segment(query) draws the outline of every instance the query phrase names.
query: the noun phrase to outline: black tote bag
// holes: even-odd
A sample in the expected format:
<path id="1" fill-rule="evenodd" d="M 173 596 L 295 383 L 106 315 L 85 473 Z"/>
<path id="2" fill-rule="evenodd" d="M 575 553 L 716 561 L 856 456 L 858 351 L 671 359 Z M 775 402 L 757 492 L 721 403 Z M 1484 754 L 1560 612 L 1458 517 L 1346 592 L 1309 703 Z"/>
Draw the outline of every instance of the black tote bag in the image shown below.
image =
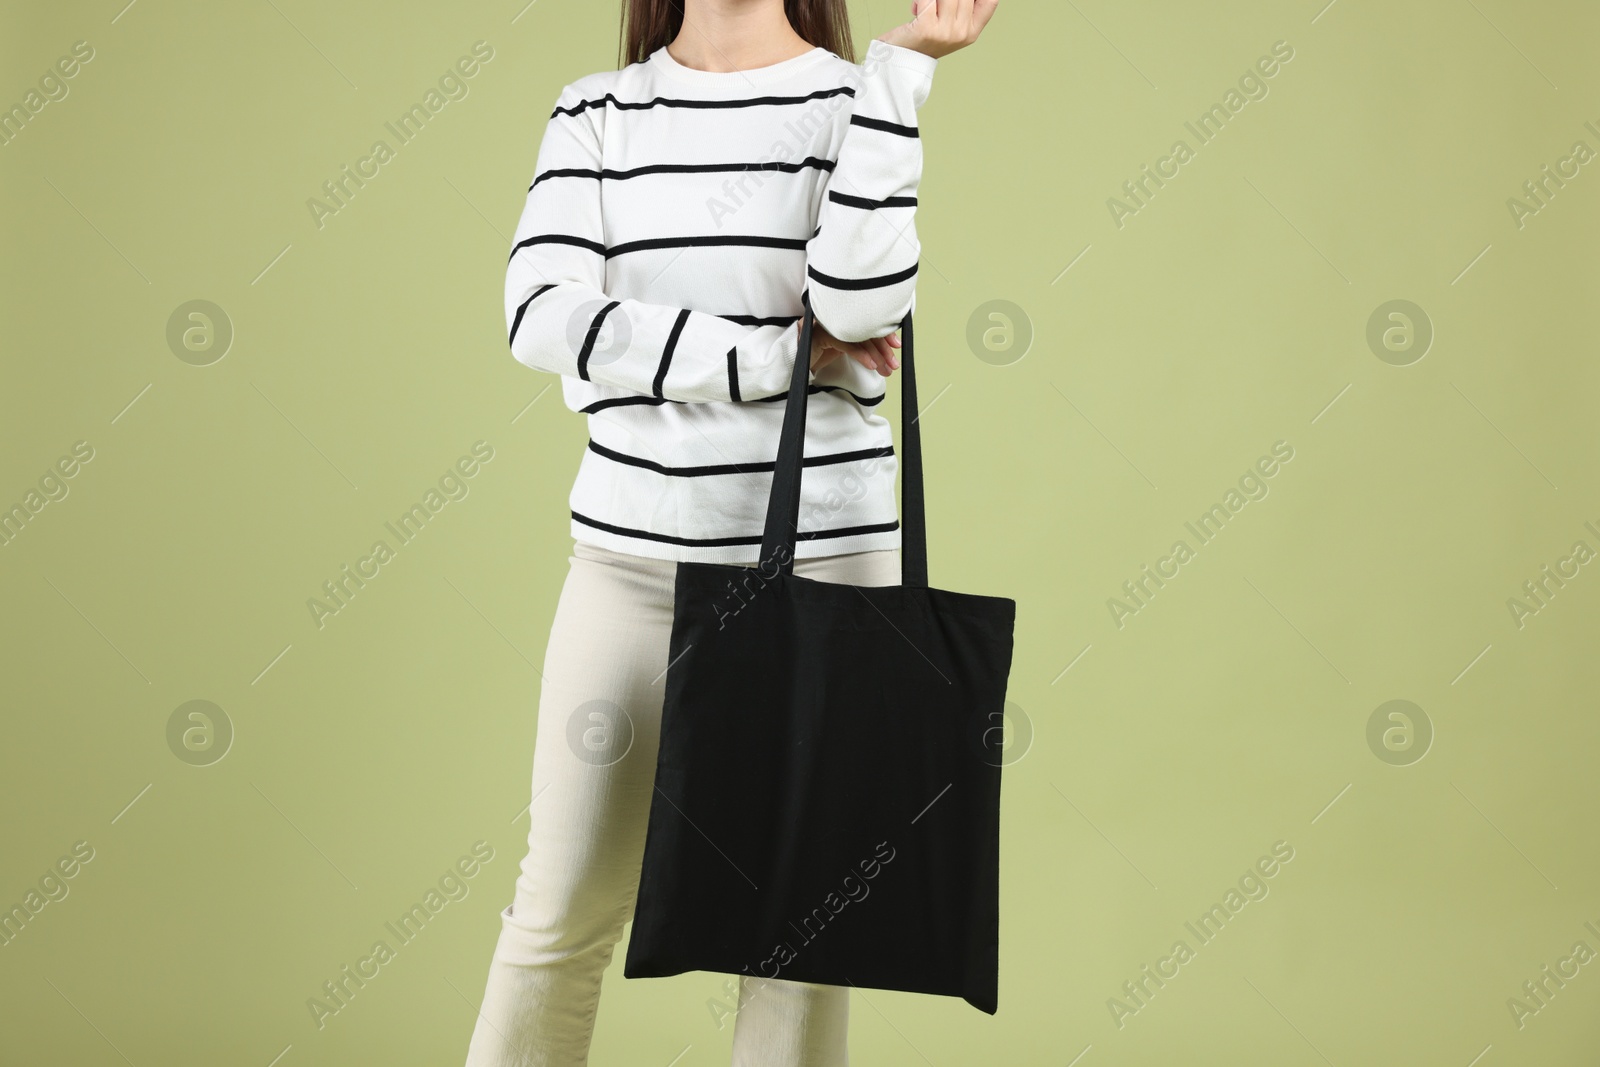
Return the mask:
<path id="1" fill-rule="evenodd" d="M 1001 725 L 1013 647 L 1014 599 L 929 588 L 912 317 L 902 322 L 902 585 L 862 588 L 794 575 L 813 313 L 805 297 L 805 317 L 782 429 L 758 567 L 679 562 L 655 782 L 624 977 L 641 979 L 701 970 L 804 982 L 958 996 L 989 1015 L 997 1011 L 1000 764 Z"/>

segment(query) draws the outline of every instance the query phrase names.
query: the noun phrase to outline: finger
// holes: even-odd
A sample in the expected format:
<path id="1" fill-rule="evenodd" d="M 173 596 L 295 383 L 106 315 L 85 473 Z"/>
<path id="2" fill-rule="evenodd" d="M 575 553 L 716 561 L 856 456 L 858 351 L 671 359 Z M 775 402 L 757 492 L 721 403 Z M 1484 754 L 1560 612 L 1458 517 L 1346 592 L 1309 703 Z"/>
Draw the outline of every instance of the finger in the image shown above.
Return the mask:
<path id="1" fill-rule="evenodd" d="M 887 356 L 883 355 L 875 344 L 872 350 L 873 364 L 873 368 L 880 376 L 887 377 L 892 371 L 892 367 Z"/>
<path id="2" fill-rule="evenodd" d="M 892 372 L 886 365 L 876 358 L 863 358 L 863 364 L 882 377 L 888 377 Z"/>
<path id="3" fill-rule="evenodd" d="M 892 370 L 898 366 L 898 360 L 887 337 L 873 338 L 873 344 L 881 364 Z"/>
<path id="4" fill-rule="evenodd" d="M 973 30 L 974 34 L 980 34 L 996 11 L 999 0 L 976 0 L 973 13 L 976 21 Z"/>
<path id="5" fill-rule="evenodd" d="M 959 8 L 955 13 L 951 29 L 958 35 L 958 39 L 965 41 L 970 40 L 975 28 L 975 0 L 960 0 Z"/>
<path id="6" fill-rule="evenodd" d="M 888 343 L 887 337 L 880 337 L 873 340 L 876 355 L 880 366 L 885 373 L 890 372 L 897 366 L 897 359 L 892 348 Z"/>
<path id="7" fill-rule="evenodd" d="M 855 346 L 851 354 L 861 365 L 880 374 L 883 374 L 883 364 L 875 349 L 863 344 Z"/>

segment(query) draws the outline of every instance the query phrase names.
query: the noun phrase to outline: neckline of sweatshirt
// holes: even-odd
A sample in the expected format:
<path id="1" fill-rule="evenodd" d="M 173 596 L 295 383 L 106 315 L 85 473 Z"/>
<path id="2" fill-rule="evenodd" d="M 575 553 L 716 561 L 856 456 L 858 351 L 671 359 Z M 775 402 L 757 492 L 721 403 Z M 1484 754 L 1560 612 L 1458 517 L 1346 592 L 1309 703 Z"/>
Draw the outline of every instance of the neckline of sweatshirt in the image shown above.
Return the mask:
<path id="1" fill-rule="evenodd" d="M 710 88 L 739 88 L 774 84 L 791 77 L 834 53 L 817 45 L 808 51 L 773 64 L 744 70 L 726 71 L 708 71 L 685 66 L 672 57 L 664 44 L 649 56 L 647 62 L 658 72 L 675 81 Z"/>

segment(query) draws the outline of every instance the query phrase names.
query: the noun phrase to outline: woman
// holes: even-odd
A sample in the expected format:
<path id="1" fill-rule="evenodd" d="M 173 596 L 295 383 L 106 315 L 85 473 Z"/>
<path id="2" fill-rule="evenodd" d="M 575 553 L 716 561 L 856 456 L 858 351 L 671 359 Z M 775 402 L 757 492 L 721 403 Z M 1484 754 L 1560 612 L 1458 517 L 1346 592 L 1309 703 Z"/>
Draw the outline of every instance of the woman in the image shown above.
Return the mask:
<path id="1" fill-rule="evenodd" d="M 653 785 L 677 560 L 755 565 L 804 303 L 815 310 L 796 575 L 857 585 L 897 584 L 900 572 L 891 427 L 876 411 L 897 361 L 895 330 L 912 308 L 919 247 L 913 222 L 922 156 L 916 121 L 938 58 L 975 41 L 998 0 L 915 0 L 912 19 L 879 37 L 856 66 L 842 0 L 628 0 L 623 68 L 580 78 L 562 90 L 545 132 L 505 280 L 511 354 L 529 367 L 561 375 L 566 405 L 587 415 L 590 440 L 570 496 L 573 547 L 545 658 L 538 715 L 528 847 L 494 954 L 467 1064 L 585 1064 L 604 972 L 634 907 Z M 735 1065 L 845 1065 L 848 988 L 742 977 L 732 1052 Z"/>

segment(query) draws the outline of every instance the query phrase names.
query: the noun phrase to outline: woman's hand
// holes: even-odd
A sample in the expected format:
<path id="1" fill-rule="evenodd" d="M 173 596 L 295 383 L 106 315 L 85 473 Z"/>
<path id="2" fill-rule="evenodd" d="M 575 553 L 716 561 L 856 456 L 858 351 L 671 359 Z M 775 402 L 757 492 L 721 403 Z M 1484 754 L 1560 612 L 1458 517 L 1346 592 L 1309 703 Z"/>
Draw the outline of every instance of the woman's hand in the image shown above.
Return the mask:
<path id="1" fill-rule="evenodd" d="M 995 12 L 999 0 L 913 0 L 911 8 L 913 18 L 879 36 L 878 40 L 919 51 L 936 59 L 974 43 Z"/>
<path id="2" fill-rule="evenodd" d="M 859 342 L 846 342 L 833 337 L 822 325 L 813 319 L 810 360 L 810 368 L 813 374 L 841 356 L 850 356 L 869 369 L 877 371 L 882 377 L 887 377 L 901 365 L 894 350 L 900 347 L 900 338 L 895 334 Z M 797 330 L 803 324 L 797 323 Z"/>

